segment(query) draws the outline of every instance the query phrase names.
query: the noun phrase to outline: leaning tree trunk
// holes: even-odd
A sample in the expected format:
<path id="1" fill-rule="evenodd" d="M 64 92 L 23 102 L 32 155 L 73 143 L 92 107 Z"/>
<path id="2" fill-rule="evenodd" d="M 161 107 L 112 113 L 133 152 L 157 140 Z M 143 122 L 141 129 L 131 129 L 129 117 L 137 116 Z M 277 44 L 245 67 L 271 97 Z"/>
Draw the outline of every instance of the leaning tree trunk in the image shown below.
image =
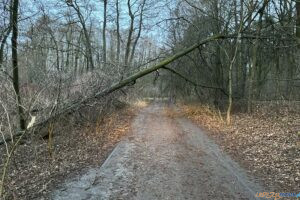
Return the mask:
<path id="1" fill-rule="evenodd" d="M 171 56 L 166 58 L 159 63 L 135 73 L 130 76 L 126 77 L 105 89 L 99 92 L 98 92 L 91 96 L 86 97 L 78 101 L 74 101 L 67 106 L 63 108 L 61 108 L 58 112 L 51 116 L 47 119 L 42 121 L 35 124 L 34 127 L 41 126 L 60 115 L 71 111 L 79 108 L 84 105 L 89 101 L 96 98 L 100 98 L 109 94 L 126 86 L 134 84 L 136 80 L 147 75 L 160 69 L 166 69 L 167 65 L 188 54 L 201 46 L 213 41 L 231 38 L 237 38 L 236 34 L 227 36 L 223 35 L 214 35 L 207 38 Z M 194 83 L 193 85 L 207 88 L 218 89 L 224 92 L 222 88 L 216 87 L 211 87 Z M 172 70 L 176 74 L 180 76 L 186 80 L 192 83 L 189 79 Z M 6 140 L 9 141 L 12 139 L 9 137 L 0 142 L 0 145 L 4 144 Z M 244 36 L 242 37 L 252 39 L 255 37 L 249 36 L 250 37 Z M 20 132 L 14 136 L 15 137 L 20 136 Z"/>

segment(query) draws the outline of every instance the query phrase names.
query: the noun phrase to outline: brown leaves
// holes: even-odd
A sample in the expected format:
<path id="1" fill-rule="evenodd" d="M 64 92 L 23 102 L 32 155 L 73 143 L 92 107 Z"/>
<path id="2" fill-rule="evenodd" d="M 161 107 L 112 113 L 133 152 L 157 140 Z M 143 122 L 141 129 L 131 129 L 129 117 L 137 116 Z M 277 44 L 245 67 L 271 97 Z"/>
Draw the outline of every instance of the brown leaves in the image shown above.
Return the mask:
<path id="1" fill-rule="evenodd" d="M 268 106 L 257 106 L 255 112 L 251 115 L 241 113 L 233 114 L 232 119 L 233 122 L 231 126 L 227 126 L 218 117 L 217 112 L 207 108 L 207 106 L 195 105 L 182 106 L 183 113 L 198 123 L 210 130 L 209 135 L 215 138 L 222 148 L 236 159 L 240 161 L 246 168 L 259 178 L 264 180 L 268 187 L 274 187 L 280 191 L 295 191 L 299 190 L 300 184 L 300 136 L 298 133 L 300 129 L 300 114 L 295 107 L 290 107 L 286 105 L 282 106 L 269 104 Z"/>
<path id="2" fill-rule="evenodd" d="M 16 199 L 41 199 L 46 198 L 50 191 L 50 189 L 66 179 L 82 172 L 82 170 L 88 167 L 99 166 L 104 160 L 114 146 L 123 136 L 127 134 L 130 128 L 130 123 L 134 116 L 135 111 L 129 108 L 125 108 L 106 114 L 106 117 L 102 118 L 103 114 L 94 124 L 93 122 L 82 124 L 74 124 L 74 122 L 65 123 L 60 121 L 59 125 L 62 127 L 54 129 L 53 146 L 53 160 L 49 159 L 47 147 L 47 141 L 38 140 L 30 141 L 30 143 L 20 146 L 17 151 L 9 171 L 9 175 L 7 185 L 7 189 L 10 194 L 16 196 Z M 1 153 L 5 149 L 0 149 Z M 94 114 L 97 114 L 96 108 Z"/>

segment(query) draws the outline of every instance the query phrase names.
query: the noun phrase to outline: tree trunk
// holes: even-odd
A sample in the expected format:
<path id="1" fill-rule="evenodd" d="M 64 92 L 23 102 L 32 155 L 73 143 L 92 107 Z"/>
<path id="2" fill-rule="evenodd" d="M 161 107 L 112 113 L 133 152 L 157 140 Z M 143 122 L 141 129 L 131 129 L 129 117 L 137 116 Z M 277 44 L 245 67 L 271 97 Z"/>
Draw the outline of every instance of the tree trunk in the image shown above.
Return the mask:
<path id="1" fill-rule="evenodd" d="M 130 27 L 129 29 L 127 41 L 125 53 L 125 66 L 124 73 L 128 67 L 129 58 L 131 42 L 134 29 L 134 13 L 133 15 L 130 3 L 130 0 L 128 0 L 127 4 L 128 8 L 128 10 L 130 18 Z"/>
<path id="2" fill-rule="evenodd" d="M 157 64 L 142 70 L 129 76 L 125 78 L 119 82 L 113 84 L 109 87 L 97 93 L 92 96 L 86 97 L 78 101 L 73 102 L 67 106 L 63 108 L 58 112 L 47 119 L 41 122 L 36 123 L 35 126 L 41 126 L 60 115 L 64 114 L 64 113 L 72 111 L 74 109 L 78 109 L 78 107 L 82 106 L 90 100 L 95 98 L 99 98 L 107 95 L 113 92 L 126 86 L 130 85 L 136 81 L 138 79 L 158 70 L 164 67 L 178 59 L 188 54 L 201 46 L 213 41 L 229 38 L 233 38 L 237 36 L 212 35 L 214 36 L 212 36 L 207 38 L 171 56 L 167 58 L 166 58 Z M 12 137 L 9 137 L 4 139 L 4 141 L 0 141 L 0 145 L 1 145 L 6 141 L 10 141 Z M 15 135 L 15 137 L 20 135 L 20 133 L 19 133 Z"/>
<path id="3" fill-rule="evenodd" d="M 296 0 L 296 9 L 297 13 L 296 22 L 296 35 L 298 44 L 300 44 L 300 0 Z"/>
<path id="4" fill-rule="evenodd" d="M 4 49 L 6 42 L 7 39 L 11 31 L 12 27 L 11 25 L 10 25 L 4 36 L 1 41 L 0 50 L 0 69 L 2 69 L 3 61 L 4 61 L 3 58 L 4 53 Z"/>
<path id="5" fill-rule="evenodd" d="M 22 103 L 19 88 L 19 78 L 18 59 L 18 54 L 17 50 L 18 44 L 17 42 L 18 38 L 18 13 L 19 1 L 17 0 L 13 0 L 12 11 L 12 21 L 11 19 L 12 27 L 12 36 L 11 40 L 12 48 L 12 57 L 13 77 L 13 85 L 16 95 L 17 99 L 17 103 L 19 119 L 19 127 L 21 130 L 25 130 L 26 126 L 24 112 L 24 108 L 23 110 Z"/>
<path id="6" fill-rule="evenodd" d="M 67 50 L 66 55 L 66 62 L 65 67 L 66 65 L 65 69 L 66 68 L 65 70 L 67 71 L 69 70 L 70 60 L 70 55 L 71 45 L 72 41 L 71 43 L 72 37 L 72 27 L 69 34 L 68 32 L 70 31 L 67 31 L 66 33 L 66 37 L 67 47 L 66 52 Z"/>
<path id="7" fill-rule="evenodd" d="M 264 0 L 264 3 L 262 7 L 258 12 L 259 12 L 259 18 L 255 42 L 254 41 L 254 46 L 252 50 L 252 59 L 249 78 L 248 96 L 247 109 L 248 113 L 252 112 L 252 108 L 253 90 L 253 82 L 254 80 L 257 62 L 257 52 L 259 44 L 259 38 L 261 33 L 262 25 L 262 19 L 264 12 L 265 8 L 267 5 L 269 1 L 270 0 Z"/>
<path id="8" fill-rule="evenodd" d="M 4 49 L 6 42 L 7 39 L 11 32 L 12 28 L 12 21 L 11 23 L 12 17 L 12 12 L 10 12 L 10 23 L 8 28 L 6 32 L 3 37 L 3 39 L 1 35 L 0 39 L 1 37 L 0 53 L 0 70 L 2 69 L 4 58 L 3 59 L 4 55 Z M 12 7 L 12 3 L 14 2 L 11 2 L 10 7 L 11 9 Z"/>
<path id="9" fill-rule="evenodd" d="M 146 0 L 143 0 L 141 8 L 141 11 L 139 19 L 140 20 L 139 22 L 139 26 L 138 33 L 132 47 L 132 49 L 129 63 L 131 66 L 134 56 L 136 47 L 139 39 L 141 35 L 142 28 L 143 16 L 144 7 L 146 2 Z"/>
<path id="10" fill-rule="evenodd" d="M 103 23 L 102 38 L 103 42 L 103 59 L 104 65 L 105 65 L 107 61 L 106 60 L 106 31 L 107 15 L 107 0 L 105 0 L 103 1 L 104 5 L 104 13 L 103 20 L 104 18 Z"/>
<path id="11" fill-rule="evenodd" d="M 236 16 L 236 18 L 235 23 L 236 21 L 236 28 L 238 32 L 238 36 L 236 41 L 236 45 L 233 57 L 230 63 L 228 75 L 229 79 L 228 84 L 228 91 L 229 89 L 228 96 L 228 100 L 227 117 L 226 119 L 228 126 L 231 122 L 231 115 L 233 99 L 232 96 L 233 92 L 232 91 L 232 69 L 236 60 L 237 54 L 242 41 L 241 38 L 242 35 L 241 34 L 243 26 L 243 18 L 244 20 L 243 13 L 243 0 L 241 0 L 241 5 L 240 18 L 240 22 L 238 27 L 238 21 Z M 236 77 L 236 83 L 238 83 L 238 76 L 237 76 Z M 235 9 L 235 15 L 237 16 L 237 12 Z M 237 71 L 238 72 L 238 66 L 236 69 Z M 236 4 L 236 1 L 235 2 Z M 236 5 L 235 6 L 236 8 Z"/>
<path id="12" fill-rule="evenodd" d="M 246 73 L 247 69 L 246 69 L 243 55 L 244 49 L 244 45 L 242 37 L 244 35 L 241 33 L 240 32 L 241 36 L 241 42 L 239 54 L 239 65 L 237 70 L 238 75 L 236 76 L 242 75 L 241 81 L 241 85 L 239 88 L 239 80 L 237 80 L 237 87 L 238 91 L 240 89 L 241 92 L 238 92 L 243 99 L 245 95 L 245 91 L 246 79 Z M 240 23 L 242 23 L 244 19 L 243 12 L 244 14 L 244 0 L 240 0 L 241 9 L 240 10 Z"/>
<path id="13" fill-rule="evenodd" d="M 228 75 L 229 76 L 228 87 L 228 100 L 227 117 L 226 119 L 228 126 L 231 122 L 231 113 L 233 100 L 232 99 L 232 69 L 236 59 L 240 43 L 241 43 L 241 33 L 240 33 L 242 29 L 242 23 L 240 26 L 239 33 L 238 37 L 236 41 L 236 47 L 234 53 L 234 55 L 230 63 Z"/>
<path id="14" fill-rule="evenodd" d="M 94 69 L 94 66 L 92 53 L 92 49 L 90 40 L 89 35 L 84 23 L 82 21 L 83 30 L 85 38 L 85 43 L 87 50 L 87 55 L 88 63 L 89 63 L 92 70 Z M 89 68 L 90 67 L 87 67 L 87 71 Z"/>
<path id="15" fill-rule="evenodd" d="M 222 71 L 221 52 L 220 44 L 216 44 L 215 48 L 216 48 L 215 52 L 216 57 L 215 58 L 215 62 L 214 81 L 216 86 L 220 87 L 222 84 L 222 78 L 223 76 Z M 214 18 L 214 25 L 213 23 L 214 29 L 214 34 L 220 34 L 221 30 L 221 26 L 219 18 L 220 18 L 219 1 L 220 0 L 213 0 L 212 2 L 212 6 L 214 10 L 214 14 L 213 12 Z M 220 108 L 221 106 L 221 99 L 222 95 L 219 90 L 215 90 L 214 95 L 214 104 L 216 108 Z"/>
<path id="16" fill-rule="evenodd" d="M 119 66 L 120 60 L 120 38 L 121 40 L 120 35 L 120 22 L 119 24 L 120 17 L 119 4 L 119 0 L 116 0 L 116 8 L 117 16 L 116 20 L 117 32 L 117 63 Z"/>

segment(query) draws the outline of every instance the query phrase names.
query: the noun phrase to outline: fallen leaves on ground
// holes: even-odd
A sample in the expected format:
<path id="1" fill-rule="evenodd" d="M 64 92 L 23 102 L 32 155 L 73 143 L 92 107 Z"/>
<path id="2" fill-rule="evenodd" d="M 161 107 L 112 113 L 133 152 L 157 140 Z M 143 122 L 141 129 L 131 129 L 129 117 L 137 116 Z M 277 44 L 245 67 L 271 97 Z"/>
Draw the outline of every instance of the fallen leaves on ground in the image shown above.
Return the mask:
<path id="1" fill-rule="evenodd" d="M 94 123 L 88 121 L 83 123 L 77 123 L 71 120 L 68 124 L 62 122 L 58 123 L 60 127 L 54 130 L 52 158 L 50 157 L 48 145 L 48 141 L 41 138 L 26 141 L 24 144 L 19 146 L 14 156 L 10 166 L 6 182 L 7 199 L 48 199 L 50 191 L 60 183 L 62 183 L 65 179 L 75 177 L 89 168 L 100 166 L 118 141 L 129 132 L 131 120 L 133 119 L 135 111 L 132 108 L 126 107 L 120 110 L 117 110 L 104 116 L 100 115 L 98 120 Z M 2 156 L 1 167 L 5 156 L 5 148 L 2 146 L 0 150 Z"/>
<path id="2" fill-rule="evenodd" d="M 265 105 L 257 105 L 253 114 L 237 113 L 232 115 L 232 123 L 229 127 L 223 121 L 220 113 L 211 107 L 197 104 L 190 105 L 181 105 L 182 114 L 196 122 L 208 130 L 208 134 L 214 138 L 219 143 L 222 148 L 237 160 L 253 174 L 264 181 L 266 188 L 273 191 L 282 192 L 299 192 L 300 186 L 300 108 L 294 106 L 273 104 Z"/>

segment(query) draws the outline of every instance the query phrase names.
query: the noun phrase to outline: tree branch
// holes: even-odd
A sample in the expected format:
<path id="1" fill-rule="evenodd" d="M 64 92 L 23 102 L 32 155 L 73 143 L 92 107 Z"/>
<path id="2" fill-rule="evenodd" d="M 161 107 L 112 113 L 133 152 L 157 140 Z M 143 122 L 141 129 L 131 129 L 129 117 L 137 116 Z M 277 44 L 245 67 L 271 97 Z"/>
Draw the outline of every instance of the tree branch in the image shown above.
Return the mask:
<path id="1" fill-rule="evenodd" d="M 229 95 L 224 91 L 224 89 L 222 88 L 213 86 L 209 86 L 197 83 L 189 79 L 185 76 L 181 74 L 173 69 L 167 67 L 163 67 L 161 68 L 169 71 L 175 74 L 183 79 L 188 82 L 195 86 L 209 89 L 217 89 L 221 91 L 227 96 Z"/>

